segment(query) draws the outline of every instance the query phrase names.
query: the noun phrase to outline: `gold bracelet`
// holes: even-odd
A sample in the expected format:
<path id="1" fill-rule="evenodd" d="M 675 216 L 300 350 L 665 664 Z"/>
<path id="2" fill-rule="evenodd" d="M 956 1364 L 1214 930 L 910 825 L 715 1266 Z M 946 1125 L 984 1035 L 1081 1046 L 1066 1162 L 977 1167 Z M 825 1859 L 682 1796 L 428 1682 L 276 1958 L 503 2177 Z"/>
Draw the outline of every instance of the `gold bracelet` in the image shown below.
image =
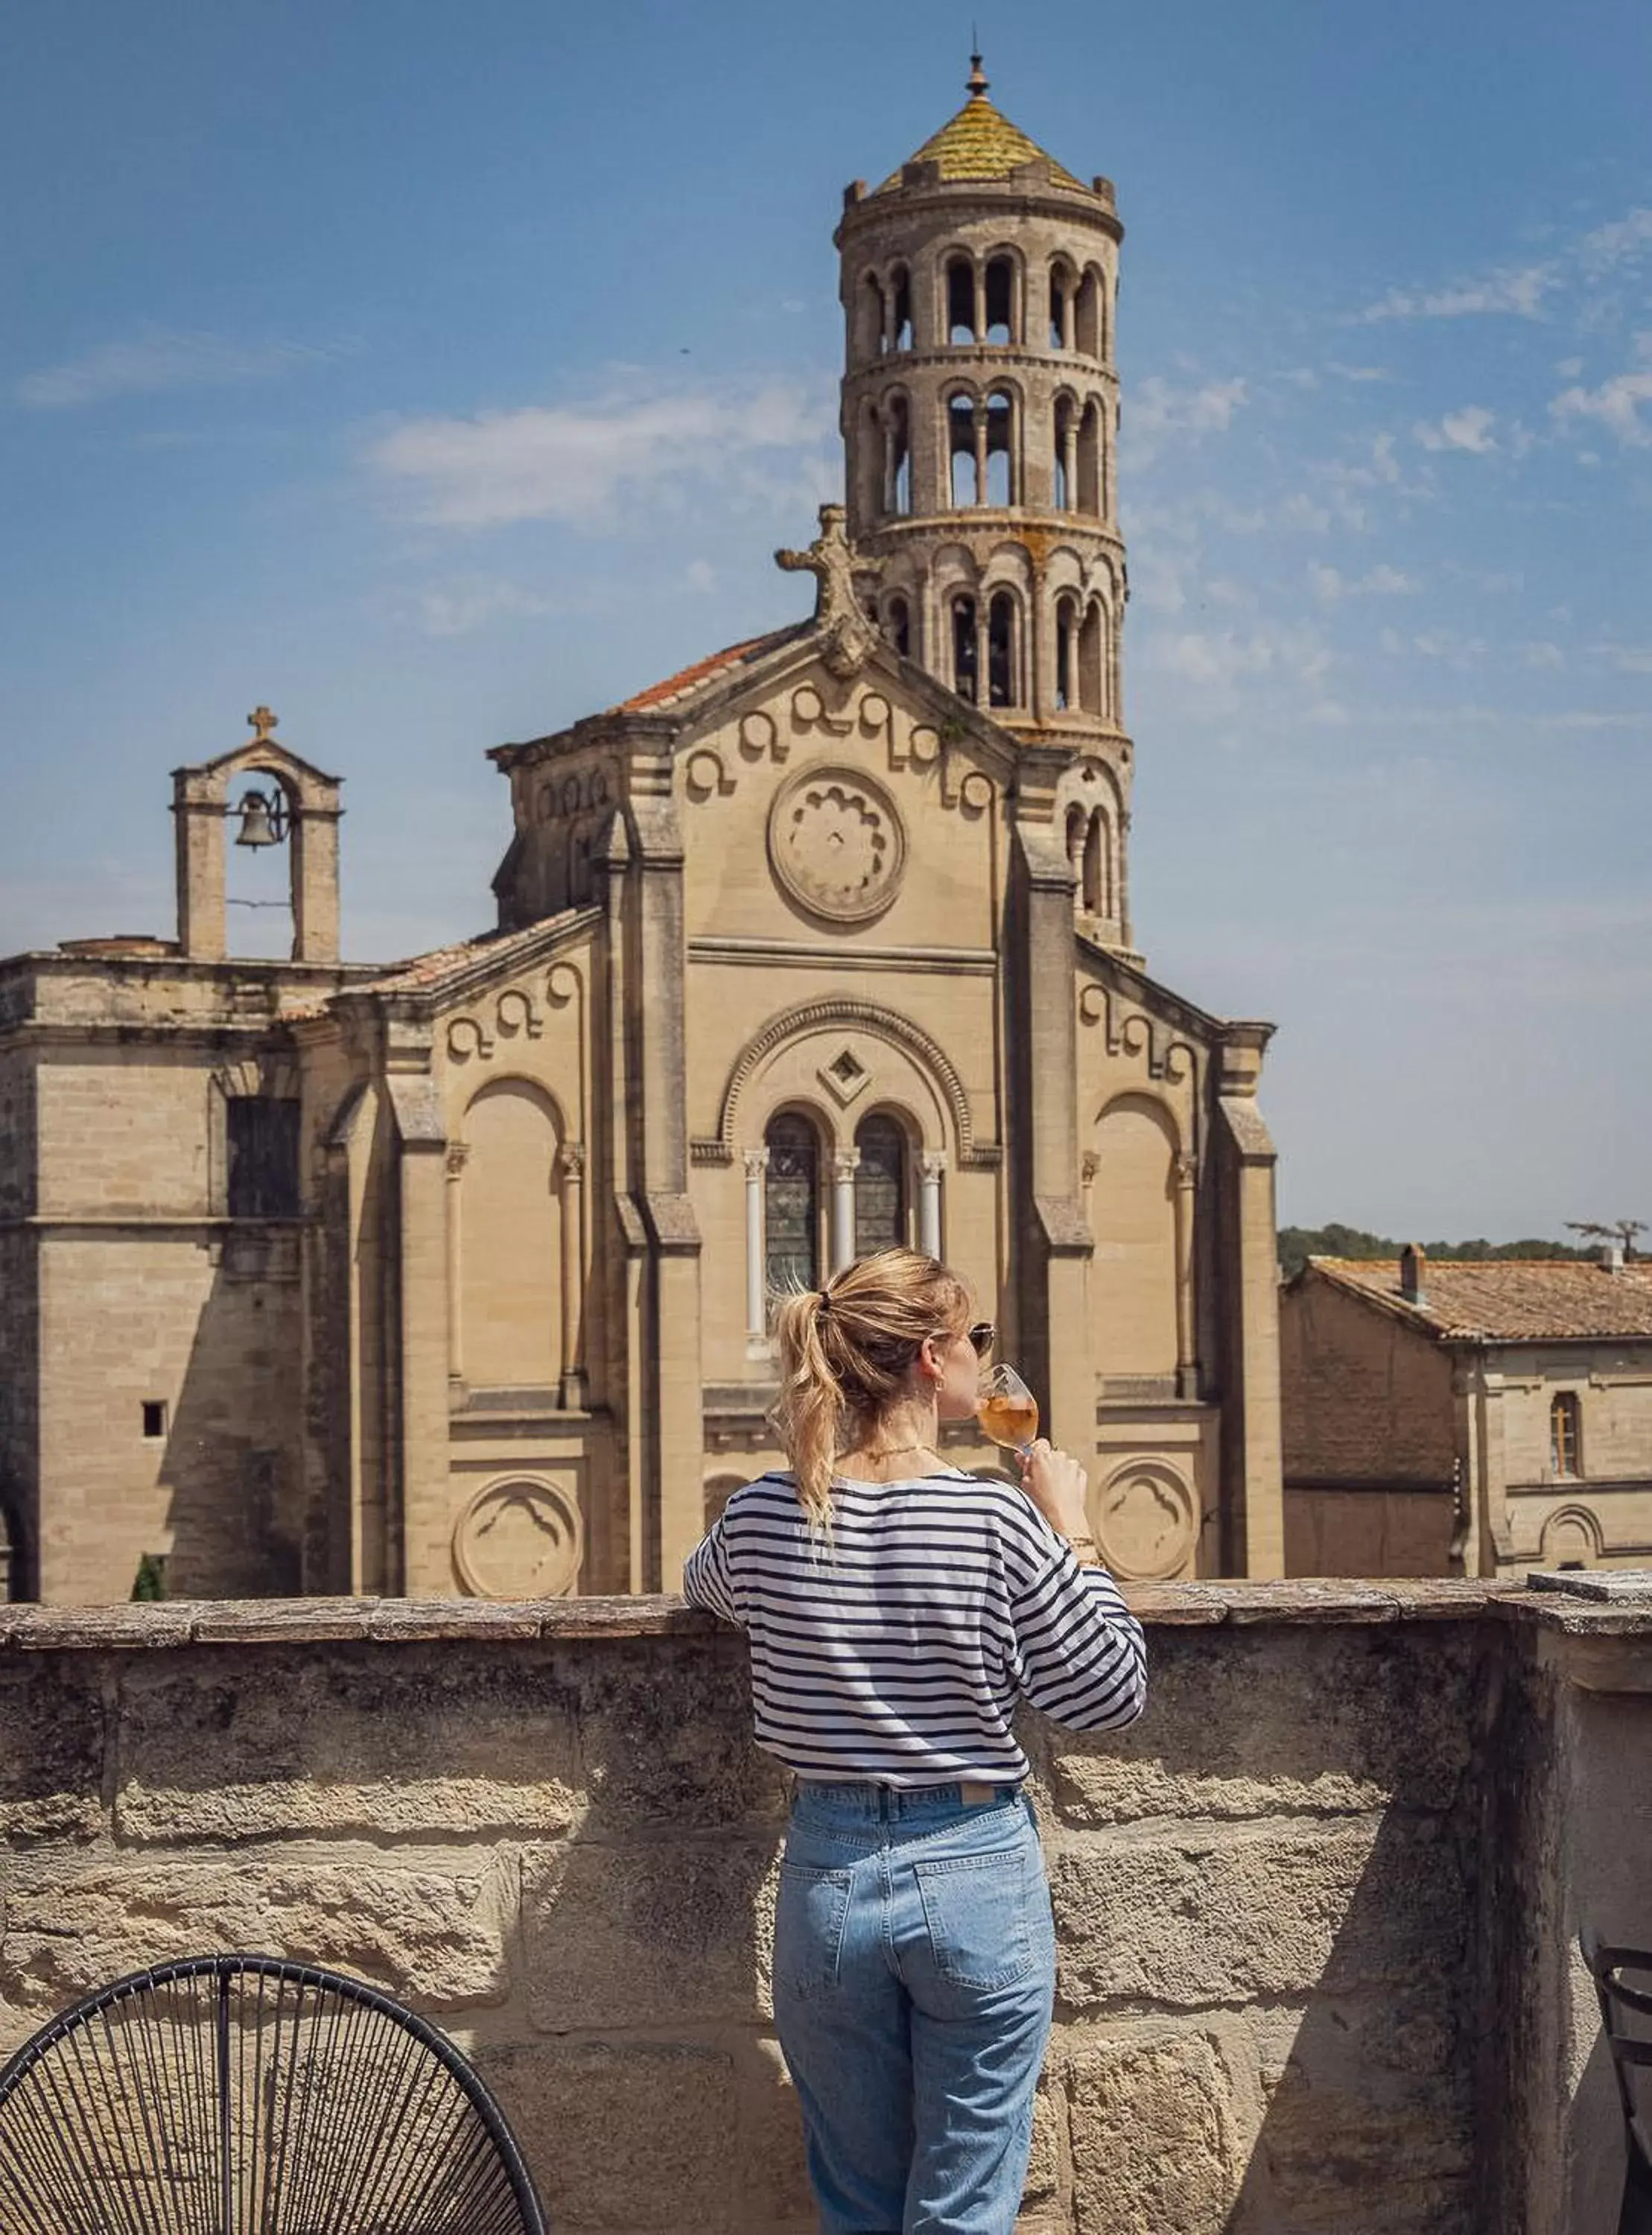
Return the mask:
<path id="1" fill-rule="evenodd" d="M 1086 1566 L 1100 1566 L 1104 1564 L 1100 1549 L 1093 1536 L 1087 1533 L 1067 1539 L 1080 1564 Z"/>

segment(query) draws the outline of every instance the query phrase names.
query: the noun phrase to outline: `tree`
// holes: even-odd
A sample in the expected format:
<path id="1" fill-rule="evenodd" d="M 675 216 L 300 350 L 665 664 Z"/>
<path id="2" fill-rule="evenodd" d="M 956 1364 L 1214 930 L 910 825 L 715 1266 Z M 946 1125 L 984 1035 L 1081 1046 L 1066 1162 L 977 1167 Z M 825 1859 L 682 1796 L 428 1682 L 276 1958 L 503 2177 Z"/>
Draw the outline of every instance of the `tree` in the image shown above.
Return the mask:
<path id="1" fill-rule="evenodd" d="M 1626 1262 L 1636 1257 L 1636 1242 L 1647 1229 L 1647 1222 L 1623 1217 L 1609 1222 L 1566 1221 L 1568 1229 L 1588 1239 L 1622 1247 Z"/>

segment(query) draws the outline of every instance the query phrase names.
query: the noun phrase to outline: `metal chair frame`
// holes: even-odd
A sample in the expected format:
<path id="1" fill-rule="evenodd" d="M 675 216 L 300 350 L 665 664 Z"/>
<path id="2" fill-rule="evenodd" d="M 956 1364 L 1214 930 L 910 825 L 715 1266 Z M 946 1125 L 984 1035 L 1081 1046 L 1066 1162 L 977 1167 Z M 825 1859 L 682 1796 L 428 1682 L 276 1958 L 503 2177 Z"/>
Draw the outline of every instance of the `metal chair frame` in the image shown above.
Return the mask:
<path id="1" fill-rule="evenodd" d="M 1622 2013 L 1629 2011 L 1652 2021 L 1652 1990 L 1628 1985 L 1620 1975 L 1625 1970 L 1641 1971 L 1652 1979 L 1652 1951 L 1609 1944 L 1586 1931 L 1580 1937 L 1580 1945 L 1595 1984 L 1623 2113 L 1627 2153 L 1625 2183 L 1616 2235 L 1652 2235 L 1652 2147 L 1629 2081 L 1633 2070 L 1652 2068 L 1652 2038 L 1636 2038 L 1623 2029 Z"/>
<path id="2" fill-rule="evenodd" d="M 336 2235 L 550 2235 L 519 2149 L 498 2102 L 461 2052 L 434 2026 L 369 1985 L 323 1968 L 261 1955 L 220 1953 L 141 1970 L 100 1989 L 49 2022 L 0 2068 L 0 2225 L 21 2235 L 151 2235 L 154 2225 L 128 2186 L 134 2176 L 170 2182 L 183 2144 L 207 2143 L 208 2182 L 197 2167 L 177 2177 L 176 2227 L 194 2235 L 304 2235 L 323 2226 Z M 374 2013 L 410 2043 L 392 2077 L 402 2101 L 373 2107 L 385 2115 L 366 2166 L 380 2183 L 372 2220 L 340 2219 L 320 2192 L 316 2166 L 299 2164 L 292 2187 L 278 2150 L 292 2135 L 293 2066 L 286 2071 L 279 2138 L 269 2136 L 258 2185 L 259 2124 L 255 2118 L 249 2168 L 235 2086 L 246 2081 L 233 2029 L 249 2015 L 264 2023 L 266 1982 L 273 1982 L 274 2052 L 268 2070 L 274 2086 L 288 1989 L 294 2040 L 309 1997 L 331 1999 L 328 2054 L 349 2024 L 338 2015 L 351 2009 Z M 419 2048 L 454 2083 L 479 2123 L 467 2130 L 461 2106 L 453 2124 L 459 2171 L 486 2179 L 492 2189 L 484 2214 L 465 2201 L 463 2219 L 428 2216 L 408 2138 L 410 2114 L 430 2102 L 432 2077 Z M 113 2057 L 118 2042 L 112 2022 L 145 1998 L 181 1985 L 189 1996 L 190 2038 L 183 2049 L 190 2094 L 187 2132 L 157 2131 L 167 2115 L 129 2081 L 155 2081 L 166 2024 L 185 2042 L 186 2029 L 156 2005 L 135 2043 L 139 2062 L 125 2068 L 133 2051 L 121 2036 L 117 2061 L 105 2067 L 81 2054 L 82 2041 Z M 127 2130 L 97 2163 L 86 2148 L 85 2109 L 69 2100 L 77 2072 L 108 2090 L 110 2072 L 117 2074 Z M 349 2131 L 336 2114 L 317 2126 L 304 2106 L 297 2128 L 314 2153 Z M 195 1983 L 211 1982 L 211 2053 L 200 2041 L 208 2011 L 195 2007 Z M 261 2035 L 253 2048 L 253 2093 L 265 2080 Z M 326 1999 L 308 2007 L 311 2022 L 329 2022 Z M 147 2164 L 134 2166 L 130 2143 L 141 2134 Z M 257 1981 L 256 2001 L 238 1996 L 245 1981 Z M 393 2114 L 402 2113 L 402 2163 Z M 326 2202 L 325 2221 L 308 2217 Z"/>

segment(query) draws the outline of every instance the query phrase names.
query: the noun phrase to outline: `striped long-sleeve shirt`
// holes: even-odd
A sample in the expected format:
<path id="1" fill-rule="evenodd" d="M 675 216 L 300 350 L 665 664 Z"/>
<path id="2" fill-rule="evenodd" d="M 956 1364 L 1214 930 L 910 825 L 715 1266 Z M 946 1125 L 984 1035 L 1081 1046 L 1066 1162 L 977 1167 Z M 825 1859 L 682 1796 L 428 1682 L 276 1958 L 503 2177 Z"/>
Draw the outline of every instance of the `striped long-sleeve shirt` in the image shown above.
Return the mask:
<path id="1" fill-rule="evenodd" d="M 686 1564 L 682 1588 L 690 1602 L 742 1627 L 749 1638 L 756 1742 L 806 1779 L 874 1781 L 904 1788 L 959 1779 L 1013 1784 L 1028 1769 L 1010 1726 L 1015 1706 L 1023 1698 L 1067 1729 L 1092 1732 L 1130 1723 L 1146 1701 L 1143 1632 L 1104 1569 L 1083 1568 L 1021 1489 L 950 1469 L 919 1479 L 878 1485 L 839 1480 L 834 1487 L 832 1547 L 810 1537 L 790 1474 L 772 1471 L 739 1489 Z"/>

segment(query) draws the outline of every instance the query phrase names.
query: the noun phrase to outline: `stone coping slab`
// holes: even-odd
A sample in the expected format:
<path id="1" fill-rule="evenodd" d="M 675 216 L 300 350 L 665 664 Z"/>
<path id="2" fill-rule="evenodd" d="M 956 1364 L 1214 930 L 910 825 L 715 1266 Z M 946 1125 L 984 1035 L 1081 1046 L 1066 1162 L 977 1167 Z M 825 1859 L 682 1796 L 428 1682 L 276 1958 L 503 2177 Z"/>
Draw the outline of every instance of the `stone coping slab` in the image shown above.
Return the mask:
<path id="1" fill-rule="evenodd" d="M 121 1603 L 99 1606 L 0 1605 L 0 1651 L 157 1649 L 193 1646 L 360 1642 L 389 1644 L 449 1640 L 575 1641 L 715 1634 L 718 1623 L 673 1595 L 571 1597 L 513 1603 L 470 1600 L 328 1597 Z M 1213 1580 L 1126 1586 L 1125 1595 L 1133 1611 L 1149 1627 L 1322 1626 L 1499 1618 L 1572 1633 L 1652 1635 L 1652 1600 L 1592 1599 L 1533 1588 L 1512 1577 L 1490 1579 L 1297 1579 L 1265 1582 Z"/>

